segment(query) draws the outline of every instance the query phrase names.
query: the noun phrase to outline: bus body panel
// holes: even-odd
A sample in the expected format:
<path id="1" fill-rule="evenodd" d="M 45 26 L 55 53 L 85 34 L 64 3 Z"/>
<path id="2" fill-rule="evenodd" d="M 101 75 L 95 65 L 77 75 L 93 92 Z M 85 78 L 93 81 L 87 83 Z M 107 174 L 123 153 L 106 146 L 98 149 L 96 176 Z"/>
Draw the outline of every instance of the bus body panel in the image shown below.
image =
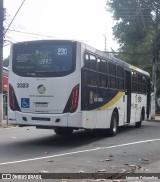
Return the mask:
<path id="1" fill-rule="evenodd" d="M 69 113 L 68 116 L 68 123 L 67 127 L 77 128 L 77 129 L 81 128 L 85 128 L 84 127 L 82 120 L 82 116 L 83 114 L 82 113 L 84 112 L 79 111 L 75 113 Z"/>
<path id="2" fill-rule="evenodd" d="M 111 118 L 109 109 L 103 109 L 105 110 L 100 110 L 96 111 L 97 117 L 96 128 L 109 128 L 110 122 L 110 116 Z"/>
<path id="3" fill-rule="evenodd" d="M 124 125 L 125 119 L 125 98 L 124 100 L 125 95 L 122 95 L 122 96 L 119 100 L 117 99 L 116 103 L 109 107 L 105 109 L 98 108 L 98 109 L 90 111 L 83 111 L 83 127 L 86 128 L 91 129 L 98 128 L 96 129 L 104 128 L 102 129 L 108 128 L 110 127 L 110 123 L 112 115 L 114 109 L 116 109 L 118 110 L 119 118 L 119 126 Z"/>
<path id="4" fill-rule="evenodd" d="M 147 105 L 146 97 L 148 96 L 140 94 L 132 93 L 131 106 L 131 123 L 134 123 L 136 120 L 136 122 L 140 121 L 141 114 L 143 107 L 145 110 L 146 113 L 146 103 Z"/>
<path id="5" fill-rule="evenodd" d="M 89 129 L 93 129 L 96 128 L 97 116 L 97 112 L 93 111 L 89 111 L 87 112 L 86 113 L 86 120 L 84 124 L 85 124 L 84 127 L 85 128 Z"/>
<path id="6" fill-rule="evenodd" d="M 68 100 L 72 90 L 77 84 L 77 80 L 79 80 L 78 73 L 77 75 L 75 71 L 74 73 L 65 77 L 55 78 L 21 78 L 15 75 L 10 79 L 10 83 L 12 83 L 17 100 L 22 112 L 27 113 L 40 113 L 48 114 L 46 113 L 58 114 L 63 113 L 64 108 Z M 28 84 L 28 88 L 25 88 L 17 87 L 21 84 Z M 44 88 L 44 92 L 42 89 L 39 94 L 38 88 L 41 86 L 45 87 Z M 25 102 L 26 100 L 26 104 L 25 106 Z"/>
<path id="7" fill-rule="evenodd" d="M 35 126 L 49 126 L 53 127 L 56 126 L 67 127 L 68 123 L 68 113 L 64 114 L 38 114 L 38 117 L 37 114 L 27 113 L 20 112 L 16 112 L 16 120 L 18 125 Z M 58 123 L 57 121 L 58 119 Z"/>

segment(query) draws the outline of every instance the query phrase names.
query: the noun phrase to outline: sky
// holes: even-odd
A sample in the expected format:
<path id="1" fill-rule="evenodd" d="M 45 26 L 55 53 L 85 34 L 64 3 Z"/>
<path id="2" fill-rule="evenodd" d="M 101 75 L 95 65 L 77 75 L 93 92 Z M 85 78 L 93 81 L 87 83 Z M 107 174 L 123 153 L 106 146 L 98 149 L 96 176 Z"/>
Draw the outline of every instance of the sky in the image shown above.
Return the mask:
<path id="1" fill-rule="evenodd" d="M 105 36 L 106 38 L 106 47 L 109 52 L 112 49 L 116 50 L 118 48 L 118 44 L 113 39 L 112 31 L 112 27 L 115 23 L 110 13 L 106 11 L 106 0 L 26 0 L 6 34 L 6 39 L 10 41 L 4 44 L 8 44 L 23 41 L 39 39 L 65 39 L 78 40 L 86 43 L 100 50 L 104 51 L 105 47 Z M 21 4 L 22 4 L 23 0 L 4 0 L 4 8 L 6 8 L 7 14 L 7 23 L 5 23 L 6 28 L 8 26 Z M 9 55 L 10 45 L 4 47 L 4 53 L 3 57 L 5 58 Z M 26 34 L 21 32 L 32 33 L 37 35 Z M 15 32 L 16 31 L 20 31 L 21 33 Z M 39 36 L 44 35 L 46 36 Z"/>

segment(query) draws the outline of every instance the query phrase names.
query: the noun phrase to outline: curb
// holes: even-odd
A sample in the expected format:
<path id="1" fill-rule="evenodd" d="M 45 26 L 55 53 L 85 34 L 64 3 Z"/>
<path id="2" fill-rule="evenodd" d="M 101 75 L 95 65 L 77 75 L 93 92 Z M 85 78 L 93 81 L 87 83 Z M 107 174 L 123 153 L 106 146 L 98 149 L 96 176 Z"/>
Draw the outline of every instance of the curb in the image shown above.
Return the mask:
<path id="1" fill-rule="evenodd" d="M 152 122 L 160 122 L 160 115 L 155 115 L 155 118 L 153 119 L 148 119 L 145 121 Z"/>
<path id="2" fill-rule="evenodd" d="M 0 129 L 7 129 L 17 127 L 14 125 L 8 125 L 7 120 L 3 120 L 2 123 L 2 125 L 0 125 Z"/>
<path id="3" fill-rule="evenodd" d="M 1 127 L 0 125 L 0 130 L 6 129 L 17 128 L 19 126 L 9 125 L 2 125 Z"/>
<path id="4" fill-rule="evenodd" d="M 149 120 L 149 122 L 160 122 L 160 120 L 153 119 L 155 120 L 151 119 L 153 120 Z"/>
<path id="5" fill-rule="evenodd" d="M 135 171 L 135 173 L 145 173 L 143 174 L 148 173 L 156 173 L 154 174 L 159 173 L 160 173 L 160 161 L 158 161 L 156 162 L 142 166 L 142 168 L 138 170 Z"/>
<path id="6" fill-rule="evenodd" d="M 8 126 L 7 120 L 3 120 L 1 124 L 3 125 L 0 125 L 0 128 L 7 128 Z"/>

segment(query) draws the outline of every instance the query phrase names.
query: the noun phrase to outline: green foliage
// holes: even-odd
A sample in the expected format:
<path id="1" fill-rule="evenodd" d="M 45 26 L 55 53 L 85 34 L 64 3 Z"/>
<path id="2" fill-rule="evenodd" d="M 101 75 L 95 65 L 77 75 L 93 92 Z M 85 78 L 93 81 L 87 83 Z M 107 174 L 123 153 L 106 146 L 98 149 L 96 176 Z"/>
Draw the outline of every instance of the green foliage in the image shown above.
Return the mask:
<path id="1" fill-rule="evenodd" d="M 8 67 L 9 65 L 9 57 L 3 60 L 3 65 L 4 67 Z"/>
<path id="2" fill-rule="evenodd" d="M 151 20 L 151 8 L 146 6 L 145 3 L 142 5 L 139 4 L 137 0 L 114 0 L 110 0 L 107 4 L 108 8 L 109 6 L 111 12 L 112 10 L 114 19 L 117 20 L 117 24 L 113 27 L 113 31 L 116 38 L 121 43 L 127 43 L 136 45 L 144 39 L 146 34 L 146 27 L 143 27 L 142 24 L 143 23 L 146 25 L 144 26 L 148 26 Z M 144 17 L 142 23 L 142 18 L 141 20 L 142 15 Z"/>
<path id="3" fill-rule="evenodd" d="M 157 78 L 157 94 L 160 98 L 160 84 L 159 85 L 158 83 L 160 83 L 160 66 L 159 64 L 158 67 Z"/>
<path id="4" fill-rule="evenodd" d="M 159 58 L 160 48 L 160 0 L 142 0 L 144 1 L 136 0 L 108 0 L 106 4 L 109 11 L 113 13 L 113 17 L 117 22 L 113 28 L 113 33 L 120 46 L 119 52 L 122 53 L 117 55 L 117 57 L 131 64 L 141 68 L 151 73 L 152 65 L 153 60 Z M 157 78 L 158 78 L 157 83 L 157 91 L 160 96 L 160 80 L 158 76 L 160 69 L 158 69 Z"/>

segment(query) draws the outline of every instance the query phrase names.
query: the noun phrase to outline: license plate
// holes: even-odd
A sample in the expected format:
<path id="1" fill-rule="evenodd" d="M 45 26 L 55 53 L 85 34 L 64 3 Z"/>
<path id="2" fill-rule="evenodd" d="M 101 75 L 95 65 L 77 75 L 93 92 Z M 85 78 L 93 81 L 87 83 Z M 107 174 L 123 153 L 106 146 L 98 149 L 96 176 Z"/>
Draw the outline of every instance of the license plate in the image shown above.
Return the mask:
<path id="1" fill-rule="evenodd" d="M 36 102 L 34 103 L 35 107 L 48 107 L 48 102 Z"/>

